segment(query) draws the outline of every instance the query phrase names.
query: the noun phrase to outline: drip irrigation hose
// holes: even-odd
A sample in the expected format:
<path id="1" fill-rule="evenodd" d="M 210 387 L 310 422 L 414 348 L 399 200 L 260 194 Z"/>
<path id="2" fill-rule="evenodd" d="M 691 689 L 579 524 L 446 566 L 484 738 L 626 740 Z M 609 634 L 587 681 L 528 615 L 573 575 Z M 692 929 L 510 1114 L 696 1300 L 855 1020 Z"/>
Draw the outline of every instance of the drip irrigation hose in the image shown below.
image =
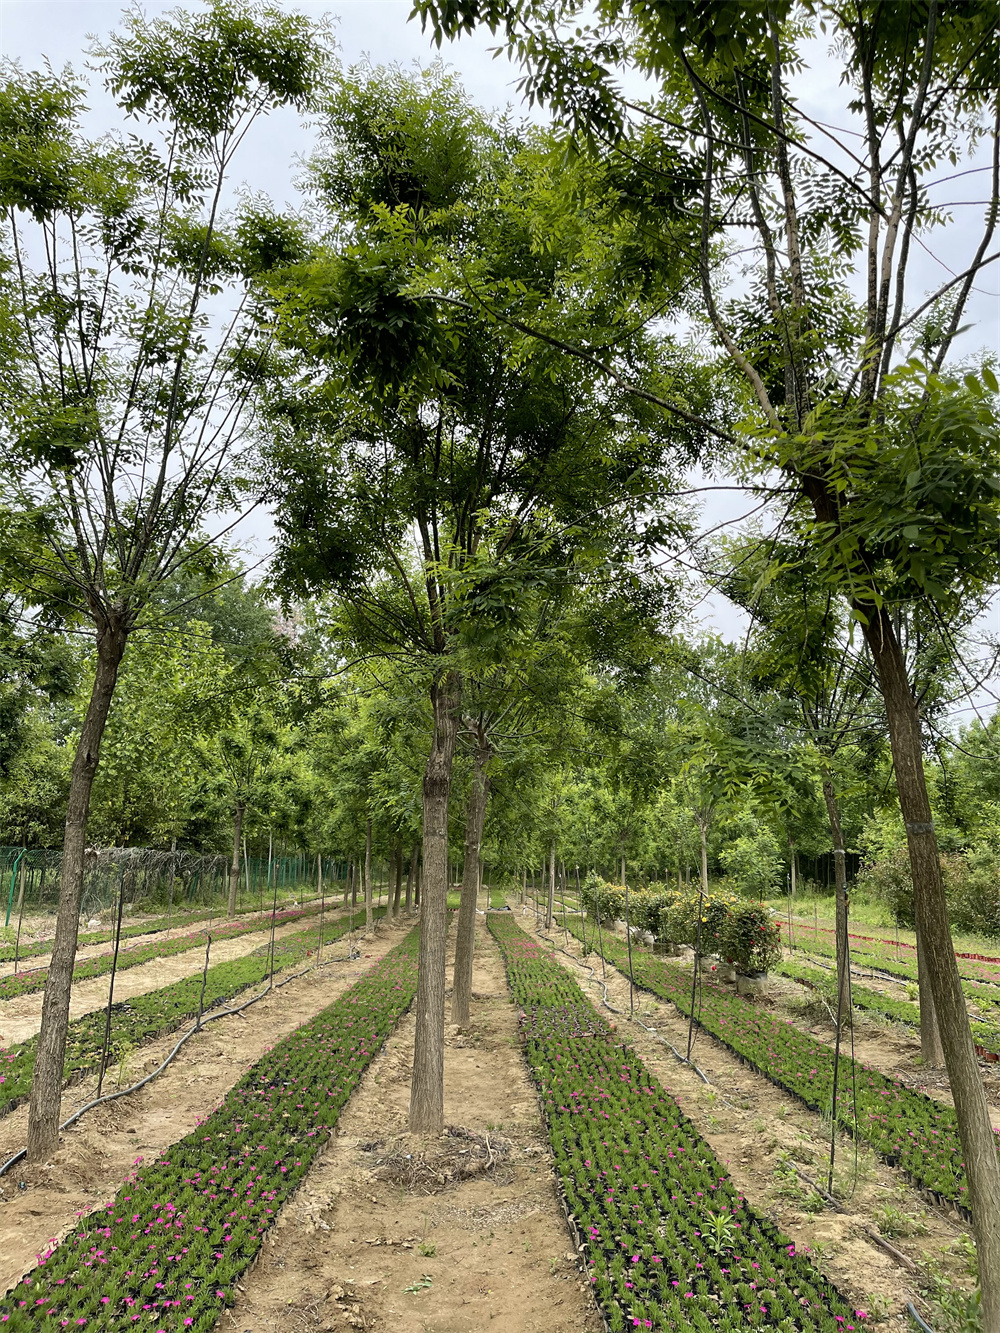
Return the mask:
<path id="1" fill-rule="evenodd" d="M 575 956 L 539 930 L 537 935 L 552 944 L 554 949 L 564 954 L 579 966 L 584 968 L 591 974 L 587 979 L 603 989 L 602 1002 L 607 1009 L 619 1016 L 625 1016 L 625 1011 L 614 1006 L 607 999 L 607 981 L 598 981 L 595 974 L 595 969 Z M 692 1061 L 681 1054 L 668 1039 L 663 1037 L 654 1029 L 645 1024 L 633 1013 L 629 1018 L 655 1039 L 667 1045 L 678 1061 L 691 1067 L 708 1087 L 713 1086 L 703 1071 Z M 722 1099 L 730 1107 L 735 1105 L 722 1097 Z"/>
<path id="2" fill-rule="evenodd" d="M 907 1302 L 907 1312 L 921 1330 L 925 1333 L 934 1333 L 930 1327 L 923 1319 L 918 1312 L 912 1302 Z"/>
<path id="3" fill-rule="evenodd" d="M 160 1065 L 138 1082 L 126 1088 L 98 1097 L 81 1107 L 59 1126 L 60 1133 L 70 1127 L 88 1111 L 98 1106 L 135 1093 L 165 1070 L 174 1059 L 184 1044 L 210 1022 L 228 1016 L 234 1016 L 270 994 L 272 987 L 269 983 L 268 988 L 239 1005 L 204 1016 L 200 1014 L 196 1024 L 183 1035 Z M 346 958 L 331 958 L 294 973 L 272 986 L 277 990 L 310 972 L 333 963 L 355 961 L 361 954 L 352 946 Z M 0 1166 L 0 1178 L 26 1156 L 27 1149 L 23 1148 Z"/>

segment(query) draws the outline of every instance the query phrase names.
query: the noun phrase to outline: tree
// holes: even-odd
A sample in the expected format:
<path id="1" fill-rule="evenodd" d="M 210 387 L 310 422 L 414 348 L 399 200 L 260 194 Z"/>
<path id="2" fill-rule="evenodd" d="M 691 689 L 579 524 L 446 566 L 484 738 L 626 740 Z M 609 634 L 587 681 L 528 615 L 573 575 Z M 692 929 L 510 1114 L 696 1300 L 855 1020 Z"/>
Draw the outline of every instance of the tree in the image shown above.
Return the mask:
<path id="1" fill-rule="evenodd" d="M 537 253 L 519 204 L 532 165 L 515 134 L 483 117 L 439 69 L 413 81 L 392 70 L 349 74 L 332 99 L 327 140 L 312 172 L 319 203 L 329 211 L 329 231 L 300 263 L 270 275 L 275 330 L 285 349 L 274 366 L 268 468 L 279 506 L 280 564 L 287 593 L 334 589 L 351 621 L 346 637 L 358 657 L 405 660 L 429 694 L 434 728 L 423 781 L 423 868 L 419 984 L 410 1124 L 414 1130 L 440 1132 L 442 1117 L 448 805 L 461 702 L 463 654 L 470 633 L 481 647 L 487 630 L 499 655 L 527 590 L 563 579 L 576 554 L 594 551 L 608 530 L 634 531 L 640 519 L 636 496 L 650 485 L 638 468 L 655 465 L 664 442 L 651 423 L 595 387 L 587 368 L 548 349 L 527 349 L 492 319 L 457 303 L 441 308 L 420 293 L 424 275 L 473 265 L 499 285 L 524 279 L 558 287 L 558 258 Z"/>
<path id="2" fill-rule="evenodd" d="M 954 956 L 923 758 L 917 703 L 891 613 L 895 606 L 924 601 L 946 628 L 951 608 L 976 600 L 997 575 L 998 470 L 993 370 L 959 380 L 945 374 L 977 278 L 999 255 L 990 249 L 1000 213 L 1000 108 L 995 6 L 987 0 L 958 6 L 815 5 L 805 14 L 783 0 L 763 6 L 608 3 L 590 25 L 580 25 L 577 6 L 490 0 L 420 1 L 416 8 L 440 39 L 482 22 L 503 33 L 527 70 L 521 87 L 546 103 L 593 149 L 635 162 L 637 141 L 657 139 L 660 184 L 676 187 L 658 214 L 665 226 L 675 219 L 693 182 L 700 224 L 696 261 L 704 317 L 730 376 L 755 420 L 753 430 L 730 436 L 750 465 L 784 478 L 790 525 L 850 606 L 868 644 L 885 707 L 913 876 L 918 934 L 922 937 L 969 1177 L 986 1328 L 1000 1327 L 1000 1169 Z M 983 227 L 946 282 L 925 298 L 909 296 L 912 256 L 949 217 L 929 193 L 928 175 L 984 148 L 986 189 Z M 822 32 L 833 41 L 845 91 L 844 132 L 811 118 L 791 83 L 803 60 L 802 37 Z M 659 90 L 643 103 L 630 102 L 618 87 L 617 66 L 633 62 Z M 748 291 L 730 283 L 737 265 L 746 272 L 748 249 L 759 261 Z M 913 360 L 900 365 L 904 338 L 913 338 Z M 864 292 L 858 303 L 850 283 L 856 276 Z M 663 393 L 665 411 L 679 406 Z"/>
<path id="3" fill-rule="evenodd" d="M 0 209 L 10 264 L 4 271 L 2 296 L 5 345 L 3 454 L 7 503 L 27 516 L 37 538 L 15 575 L 28 595 L 53 597 L 92 626 L 96 648 L 93 685 L 70 775 L 56 934 L 45 992 L 29 1115 L 28 1158 L 41 1161 L 56 1148 L 71 977 L 78 925 L 87 819 L 104 730 L 129 636 L 150 596 L 190 553 L 188 541 L 216 499 L 228 457 L 242 443 L 249 390 L 229 373 L 246 351 L 245 302 L 238 297 L 240 275 L 255 264 L 257 232 L 250 217 L 241 228 L 225 229 L 220 211 L 236 152 L 256 118 L 279 105 L 305 106 L 324 63 L 325 45 L 313 25 L 270 7 L 247 11 L 227 0 L 214 0 L 200 16 L 181 11 L 156 20 L 127 14 L 124 29 L 91 53 L 124 115 L 146 120 L 158 137 L 85 141 L 79 125 L 84 89 L 69 75 L 27 74 L 8 64 L 0 94 L 0 135 L 5 163 Z M 235 317 L 222 316 L 219 299 L 226 290 L 237 293 Z"/>

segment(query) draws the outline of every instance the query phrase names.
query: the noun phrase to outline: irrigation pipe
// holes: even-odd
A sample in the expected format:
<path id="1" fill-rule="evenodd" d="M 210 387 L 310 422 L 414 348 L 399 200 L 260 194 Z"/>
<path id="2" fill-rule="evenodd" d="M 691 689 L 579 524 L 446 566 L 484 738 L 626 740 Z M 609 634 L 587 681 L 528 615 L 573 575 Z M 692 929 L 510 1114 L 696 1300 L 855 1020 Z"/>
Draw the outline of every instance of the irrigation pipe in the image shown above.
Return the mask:
<path id="1" fill-rule="evenodd" d="M 88 1111 L 98 1106 L 135 1093 L 165 1070 L 188 1040 L 204 1028 L 207 1023 L 228 1016 L 236 1015 L 270 994 L 272 989 L 270 984 L 267 989 L 237 1006 L 204 1016 L 200 1015 L 195 1025 L 181 1037 L 167 1056 L 157 1068 L 138 1082 L 129 1087 L 99 1097 L 81 1107 L 59 1126 L 60 1133 L 70 1127 Z M 295 973 L 273 985 L 273 989 L 278 989 L 308 973 L 335 962 L 349 962 L 359 957 L 361 953 L 353 948 L 346 958 L 331 958 Z M 26 1156 L 27 1149 L 23 1148 L 0 1166 L 0 1178 Z"/>
<path id="2" fill-rule="evenodd" d="M 602 1002 L 609 1010 L 617 1015 L 626 1016 L 624 1011 L 613 1006 L 607 999 L 607 983 L 596 979 L 596 969 L 583 962 L 542 932 L 538 931 L 538 935 L 552 944 L 554 949 L 562 953 L 590 973 L 588 980 L 601 987 L 603 991 Z M 694 1062 L 682 1055 L 672 1043 L 646 1024 L 633 1013 L 630 1018 L 654 1039 L 667 1045 L 678 1061 L 688 1065 L 694 1070 L 707 1086 L 713 1086 L 707 1076 Z M 723 1101 L 734 1109 L 740 1109 L 723 1097 Z"/>
<path id="3" fill-rule="evenodd" d="M 916 1323 L 923 1333 L 934 1333 L 930 1327 L 923 1319 L 918 1312 L 912 1302 L 908 1302 L 907 1307 L 907 1311 L 911 1317 Z"/>

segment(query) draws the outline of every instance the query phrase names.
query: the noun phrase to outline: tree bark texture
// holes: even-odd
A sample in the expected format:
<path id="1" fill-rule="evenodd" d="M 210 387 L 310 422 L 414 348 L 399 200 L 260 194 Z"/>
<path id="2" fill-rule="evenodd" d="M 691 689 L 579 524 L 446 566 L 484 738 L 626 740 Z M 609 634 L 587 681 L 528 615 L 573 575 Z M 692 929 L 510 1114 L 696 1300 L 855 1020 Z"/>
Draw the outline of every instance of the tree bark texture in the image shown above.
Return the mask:
<path id="1" fill-rule="evenodd" d="M 423 781 L 423 852 L 418 984 L 415 1011 L 416 1026 L 409 1123 L 412 1132 L 441 1134 L 443 1127 L 444 1018 L 447 924 L 448 852 L 448 807 L 461 692 L 460 676 L 452 671 L 432 686 L 433 736 Z"/>
<path id="2" fill-rule="evenodd" d="M 463 875 L 457 932 L 451 1017 L 453 1023 L 464 1025 L 469 1022 L 476 921 L 476 910 L 481 878 L 480 872 L 482 839 L 489 792 L 489 778 L 486 770 L 491 754 L 487 739 L 480 729 L 475 752 L 467 811 Z"/>
<path id="3" fill-rule="evenodd" d="M 945 1064 L 945 1060 L 929 976 L 926 952 L 919 929 L 916 933 L 916 945 L 920 1020 L 921 1058 L 925 1066 L 940 1067 Z"/>
<path id="4" fill-rule="evenodd" d="M 372 866 L 372 821 L 369 817 L 366 824 L 366 840 L 364 870 L 364 893 L 366 924 L 366 931 L 370 932 L 373 928 Z"/>
<path id="5" fill-rule="evenodd" d="M 97 666 L 91 695 L 72 766 L 65 822 L 58 913 L 44 994 L 31 1088 L 27 1141 L 27 1161 L 43 1162 L 58 1149 L 61 1098 L 71 990 L 82 896 L 87 821 L 92 788 L 99 761 L 100 748 L 129 631 L 119 623 L 99 631 L 97 643 Z"/>
<path id="6" fill-rule="evenodd" d="M 951 934 L 939 854 L 925 778 L 919 716 L 907 675 L 904 656 L 891 621 L 886 612 L 866 603 L 864 632 L 875 664 L 886 711 L 900 806 L 906 829 L 914 892 L 917 939 L 921 941 L 958 1123 L 968 1182 L 968 1205 L 972 1213 L 979 1268 L 983 1330 L 1000 1331 L 1000 1157 L 974 1047 Z"/>
<path id="7" fill-rule="evenodd" d="M 704 895 L 708 895 L 708 870 L 707 847 L 707 834 L 708 820 L 699 816 L 697 820 L 700 837 L 700 876 L 701 890 Z"/>
<path id="8" fill-rule="evenodd" d="M 237 800 L 234 811 L 234 835 L 233 854 L 229 872 L 228 899 L 228 916 L 232 918 L 236 917 L 238 893 L 240 878 L 240 865 L 242 830 L 245 807 L 242 801 Z"/>
<path id="9" fill-rule="evenodd" d="M 850 1018 L 850 989 L 847 888 L 846 877 L 846 855 L 838 802 L 832 780 L 829 776 L 824 776 L 822 787 L 831 831 L 835 876 L 835 931 L 838 986 L 838 1009 L 842 1023 Z"/>
<path id="10" fill-rule="evenodd" d="M 789 838 L 788 842 L 790 857 L 790 896 L 794 899 L 796 896 L 797 883 L 797 860 L 795 848 L 793 841 Z"/>

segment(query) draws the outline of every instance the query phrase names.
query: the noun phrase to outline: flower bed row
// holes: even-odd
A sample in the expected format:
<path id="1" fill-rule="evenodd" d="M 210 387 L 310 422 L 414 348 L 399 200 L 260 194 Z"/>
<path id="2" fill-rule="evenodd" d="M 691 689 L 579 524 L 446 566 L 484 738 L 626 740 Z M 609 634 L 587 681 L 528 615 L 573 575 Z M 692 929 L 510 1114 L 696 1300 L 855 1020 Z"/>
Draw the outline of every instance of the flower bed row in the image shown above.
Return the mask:
<path id="1" fill-rule="evenodd" d="M 209 1333 L 234 1295 L 236 1282 L 253 1261 L 281 1207 L 305 1175 L 363 1073 L 413 999 L 417 975 L 416 929 L 327 1009 L 274 1047 L 246 1074 L 205 1122 L 149 1166 L 136 1171 L 108 1205 L 88 1215 L 0 1304 L 0 1324 L 6 1331 L 90 1327 L 96 1330 L 154 1329 L 159 1333 Z"/>
<path id="2" fill-rule="evenodd" d="M 620 1042 L 565 971 L 507 915 L 490 915 L 487 925 L 504 954 L 509 983 L 522 1012 L 520 1021 L 530 1070 L 538 1090 L 567 1212 L 586 1260 L 593 1288 L 610 1333 L 634 1329 L 724 1331 L 763 1329 L 825 1333 L 856 1328 L 863 1317 L 768 1220 L 756 1212 L 734 1186 L 708 1144 L 631 1048 Z"/>
<path id="3" fill-rule="evenodd" d="M 155 960 L 178 955 L 205 945 L 207 931 L 203 929 L 185 935 L 150 941 L 131 949 L 119 950 L 116 970 L 120 972 Z M 48 967 L 39 967 L 18 972 L 0 979 L 0 1002 L 45 989 Z M 271 917 L 256 916 L 235 921 L 222 920 L 210 930 L 214 941 L 229 939 L 270 929 Z M 113 951 L 75 963 L 73 974 L 74 983 L 110 974 L 114 959 Z M 319 913 L 320 905 L 283 909 L 275 914 L 275 922 L 279 927 Z"/>
<path id="4" fill-rule="evenodd" d="M 197 1015 L 202 994 L 203 975 L 200 971 L 171 984 L 112 1006 L 112 1034 L 109 1060 L 116 1063 L 127 1052 L 176 1029 Z M 269 942 L 245 957 L 208 966 L 204 981 L 204 1008 L 205 1012 L 268 978 L 271 968 Z M 103 1046 L 107 1010 L 101 1008 L 74 1020 L 69 1027 L 64 1075 L 67 1086 L 98 1066 Z M 0 1050 L 0 1117 L 28 1099 L 37 1037 Z M 315 925 L 274 943 L 274 968 L 276 972 L 300 962 L 317 949 L 319 942 L 319 925 Z M 352 917 L 323 923 L 323 945 L 330 944 L 366 920 L 363 911 Z"/>
<path id="5" fill-rule="evenodd" d="M 967 1217 L 967 1187 L 955 1112 L 950 1108 L 860 1062 L 841 1057 L 836 1115 L 841 1126 L 864 1140 L 891 1165 L 899 1165 L 917 1186 L 954 1205 Z M 751 1067 L 814 1110 L 831 1114 L 834 1053 L 823 1043 L 704 978 L 696 1002 L 696 1022 Z M 673 1003 L 686 1017 L 691 1011 L 691 974 L 642 947 L 632 944 L 633 976 L 636 984 Z M 627 973 L 628 961 L 625 943 L 605 935 L 603 952 L 609 961 Z M 582 939 L 579 922 L 569 926 Z M 853 1116 L 856 1095 L 857 1119 Z"/>
<path id="6" fill-rule="evenodd" d="M 850 933 L 852 956 L 880 970 L 909 979 L 916 977 L 916 946 L 882 937 L 870 937 Z M 963 982 L 982 983 L 995 987 L 1000 986 L 1000 961 L 979 955 L 956 953 Z M 807 940 L 810 951 L 831 955 L 835 954 L 834 932 L 830 929 L 800 922 L 793 927 L 795 947 L 801 948 L 803 939 Z M 786 937 L 788 932 L 787 921 L 781 920 L 781 927 Z M 905 957 L 900 956 L 900 949 L 907 951 Z"/>
<path id="7" fill-rule="evenodd" d="M 178 929 L 219 918 L 219 910 L 217 906 L 213 908 L 202 908 L 190 911 L 178 911 L 170 915 L 123 927 L 121 935 L 122 940 L 140 936 L 155 934 L 172 929 Z M 22 940 L 19 945 L 14 944 L 0 945 L 0 963 L 11 961 L 16 957 L 20 959 L 42 956 L 52 951 L 54 939 L 50 937 L 30 942 Z M 77 943 L 79 947 L 111 942 L 115 938 L 113 928 L 79 934 Z M 253 913 L 247 912 L 241 913 L 238 919 L 245 920 L 253 916 L 261 916 L 257 908 Z"/>
<path id="8" fill-rule="evenodd" d="M 897 1000 L 852 983 L 852 996 L 855 1007 L 916 1027 L 921 1023 L 919 1005 L 906 1000 Z M 995 1017 L 984 1020 L 970 1015 L 970 1025 L 977 1053 L 986 1060 L 995 1062 L 1000 1056 L 1000 1028 Z M 822 991 L 835 992 L 831 972 L 807 966 L 795 958 L 787 958 L 773 970 Z M 978 992 L 969 993 L 976 983 L 964 983 L 967 999 L 971 999 L 988 1011 L 996 1002 L 991 998 L 985 1002 Z"/>

